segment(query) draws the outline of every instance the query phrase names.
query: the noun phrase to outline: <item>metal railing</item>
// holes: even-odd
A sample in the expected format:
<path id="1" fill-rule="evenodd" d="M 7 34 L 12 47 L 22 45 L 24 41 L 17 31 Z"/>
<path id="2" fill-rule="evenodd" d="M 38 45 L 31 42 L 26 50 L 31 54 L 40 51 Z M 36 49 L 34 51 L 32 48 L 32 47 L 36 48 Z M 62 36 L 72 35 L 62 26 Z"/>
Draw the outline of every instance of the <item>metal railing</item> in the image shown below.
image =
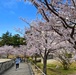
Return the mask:
<path id="1" fill-rule="evenodd" d="M 29 64 L 28 62 L 28 65 L 30 72 L 31 75 L 35 75 L 30 62 Z"/>
<path id="2" fill-rule="evenodd" d="M 40 75 L 46 75 L 39 67 L 32 62 L 33 63 L 29 62 L 28 64 L 30 68 L 31 74 L 31 75 L 35 75 L 35 74 L 31 66 L 32 66 L 32 63 L 34 65 L 37 70 L 42 74 Z"/>
<path id="3" fill-rule="evenodd" d="M 38 66 L 33 63 L 36 69 L 40 71 L 41 75 L 46 75 Z"/>

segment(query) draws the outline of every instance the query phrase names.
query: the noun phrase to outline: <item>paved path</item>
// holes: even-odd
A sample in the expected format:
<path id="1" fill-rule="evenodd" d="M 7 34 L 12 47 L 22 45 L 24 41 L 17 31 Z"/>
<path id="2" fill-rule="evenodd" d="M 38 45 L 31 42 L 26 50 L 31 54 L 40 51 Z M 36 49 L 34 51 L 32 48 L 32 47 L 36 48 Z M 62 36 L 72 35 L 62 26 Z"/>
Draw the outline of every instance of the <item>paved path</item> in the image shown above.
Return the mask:
<path id="1" fill-rule="evenodd" d="M 27 63 L 20 63 L 20 65 L 18 69 L 16 71 L 15 67 L 16 66 L 14 66 L 2 74 L 3 75 L 31 75 L 28 67 Z"/>

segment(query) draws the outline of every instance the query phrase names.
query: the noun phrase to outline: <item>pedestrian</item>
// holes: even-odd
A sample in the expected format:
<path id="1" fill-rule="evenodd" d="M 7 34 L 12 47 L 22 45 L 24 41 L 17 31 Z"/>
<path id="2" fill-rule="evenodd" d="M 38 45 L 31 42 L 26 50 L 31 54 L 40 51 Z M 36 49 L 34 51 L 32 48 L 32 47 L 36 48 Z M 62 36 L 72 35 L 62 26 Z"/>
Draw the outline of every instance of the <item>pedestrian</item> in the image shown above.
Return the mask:
<path id="1" fill-rule="evenodd" d="M 18 55 L 15 61 L 16 67 L 16 71 L 18 67 L 19 69 L 20 57 Z"/>

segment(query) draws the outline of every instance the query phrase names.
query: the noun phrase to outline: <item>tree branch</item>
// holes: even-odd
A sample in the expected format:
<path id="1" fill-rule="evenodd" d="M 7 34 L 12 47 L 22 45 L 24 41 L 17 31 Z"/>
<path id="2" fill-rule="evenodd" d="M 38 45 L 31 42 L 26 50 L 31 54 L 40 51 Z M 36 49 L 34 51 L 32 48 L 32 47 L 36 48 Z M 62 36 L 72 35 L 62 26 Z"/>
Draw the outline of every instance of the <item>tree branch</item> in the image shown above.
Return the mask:
<path id="1" fill-rule="evenodd" d="M 76 8 L 75 1 L 73 0 L 72 1 L 72 2 L 76 10 Z"/>
<path id="2" fill-rule="evenodd" d="M 75 28 L 75 24 L 73 27 L 70 35 L 72 39 L 74 39 L 73 35 L 74 35 Z"/>
<path id="3" fill-rule="evenodd" d="M 48 9 L 58 17 L 59 17 L 64 24 L 64 27 L 67 28 L 67 27 L 72 28 L 72 27 L 68 25 L 63 17 L 59 16 L 59 15 L 55 9 L 54 9 L 52 5 L 49 5 L 53 8 L 50 8 L 48 3 L 47 0 L 44 0 Z"/>
<path id="4" fill-rule="evenodd" d="M 43 9 L 42 9 L 42 13 L 41 14 L 42 14 L 42 16 L 46 19 L 47 22 L 49 22 L 49 19 L 47 17 Z M 43 14 L 42 14 L 43 13 Z"/>

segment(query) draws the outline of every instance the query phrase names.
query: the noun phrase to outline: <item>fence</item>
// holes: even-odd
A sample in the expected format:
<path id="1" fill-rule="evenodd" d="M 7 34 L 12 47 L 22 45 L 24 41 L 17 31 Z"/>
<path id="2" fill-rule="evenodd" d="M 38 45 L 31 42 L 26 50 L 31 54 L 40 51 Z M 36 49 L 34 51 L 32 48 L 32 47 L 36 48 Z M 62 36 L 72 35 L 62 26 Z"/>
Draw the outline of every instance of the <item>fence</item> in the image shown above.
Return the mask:
<path id="1" fill-rule="evenodd" d="M 41 75 L 46 75 L 38 66 L 33 63 L 32 63 L 36 69 L 40 71 Z M 32 66 L 31 63 L 28 63 L 30 67 L 31 75 L 35 75 L 31 66 Z"/>
<path id="2" fill-rule="evenodd" d="M 46 75 L 38 66 L 33 63 L 36 69 L 40 71 L 41 73 L 41 75 Z"/>

